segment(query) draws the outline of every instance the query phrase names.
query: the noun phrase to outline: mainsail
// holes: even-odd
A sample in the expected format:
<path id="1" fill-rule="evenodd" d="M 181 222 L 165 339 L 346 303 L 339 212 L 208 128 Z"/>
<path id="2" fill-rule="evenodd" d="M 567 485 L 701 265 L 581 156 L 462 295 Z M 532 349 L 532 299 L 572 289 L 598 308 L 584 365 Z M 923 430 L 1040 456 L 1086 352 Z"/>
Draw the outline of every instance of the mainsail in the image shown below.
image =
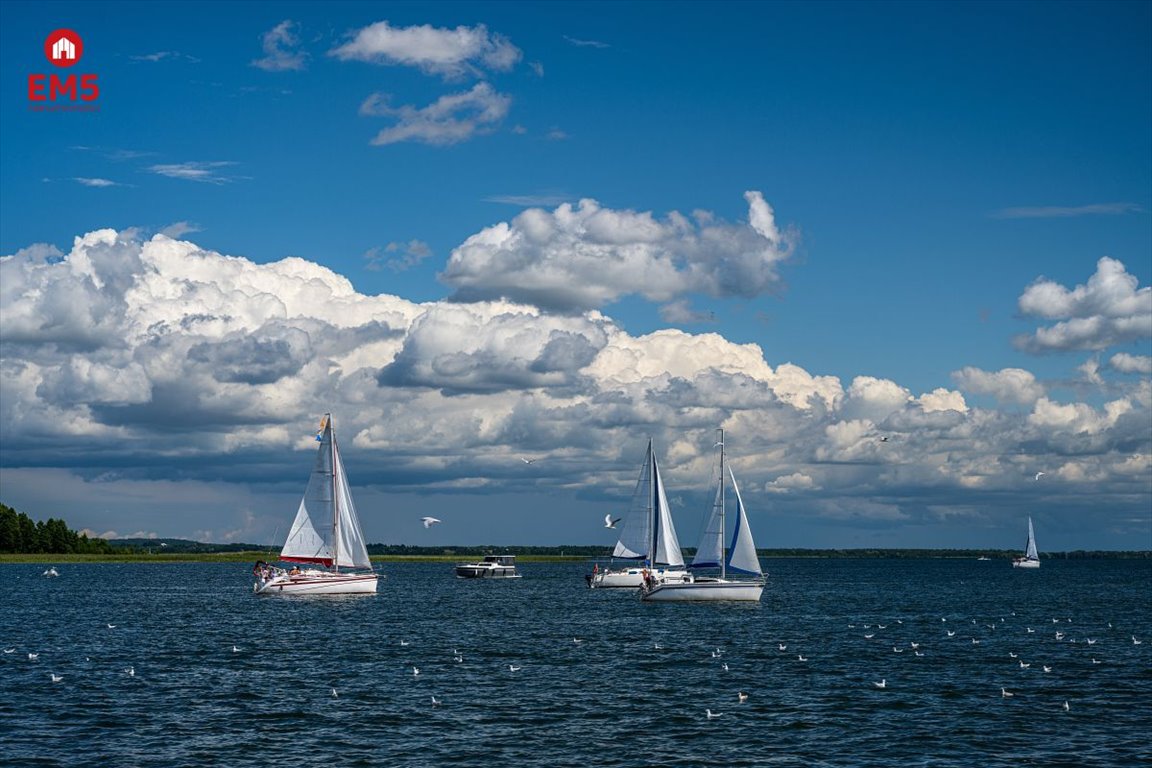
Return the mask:
<path id="1" fill-rule="evenodd" d="M 651 440 L 649 440 L 646 456 L 637 484 L 632 507 L 627 516 L 613 552 L 613 557 L 625 559 L 649 560 L 651 565 L 661 564 L 675 566 L 684 566 L 683 558 L 671 517 L 670 509 Z"/>
<path id="2" fill-rule="evenodd" d="M 703 529 L 696 554 L 690 568 L 720 568 L 722 573 L 729 569 L 748 574 L 760 576 L 762 572 L 745 510 L 734 475 L 730 467 L 726 469 L 736 496 L 736 511 L 731 540 L 725 557 L 724 543 L 726 502 L 725 492 L 723 432 L 717 444 L 720 448 L 720 470 L 712 510 Z"/>
<path id="3" fill-rule="evenodd" d="M 285 561 L 323 564 L 328 567 L 372 568 L 370 562 L 335 438 L 330 416 L 326 416 L 317 439 L 320 443 L 314 468 L 291 529 L 281 553 L 281 559 Z"/>

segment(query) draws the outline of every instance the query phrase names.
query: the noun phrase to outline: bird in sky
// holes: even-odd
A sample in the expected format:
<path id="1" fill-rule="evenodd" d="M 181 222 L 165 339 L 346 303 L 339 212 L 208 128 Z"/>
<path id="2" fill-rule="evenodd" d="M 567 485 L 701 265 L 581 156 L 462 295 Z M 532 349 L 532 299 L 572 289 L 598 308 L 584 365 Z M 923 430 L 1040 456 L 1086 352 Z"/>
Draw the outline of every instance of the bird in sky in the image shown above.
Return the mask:
<path id="1" fill-rule="evenodd" d="M 1045 475 L 1046 473 L 1042 471 L 1038 471 L 1034 476 L 1034 480 L 1038 481 L 1039 480 L 1041 476 Z"/>
<path id="2" fill-rule="evenodd" d="M 605 527 L 613 530 L 622 518 L 613 519 L 610 514 L 605 515 Z"/>
<path id="3" fill-rule="evenodd" d="M 521 457 L 521 461 L 522 461 L 526 464 L 530 465 L 534 463 L 535 463 L 536 459 L 530 459 L 525 457 Z"/>
<path id="4" fill-rule="evenodd" d="M 891 439 L 887 436 L 881 436 L 879 439 L 880 442 L 887 442 Z"/>
<path id="5" fill-rule="evenodd" d="M 425 528 L 430 528 L 434 524 L 442 522 L 441 520 L 434 517 L 426 516 L 422 518 L 422 522 Z"/>

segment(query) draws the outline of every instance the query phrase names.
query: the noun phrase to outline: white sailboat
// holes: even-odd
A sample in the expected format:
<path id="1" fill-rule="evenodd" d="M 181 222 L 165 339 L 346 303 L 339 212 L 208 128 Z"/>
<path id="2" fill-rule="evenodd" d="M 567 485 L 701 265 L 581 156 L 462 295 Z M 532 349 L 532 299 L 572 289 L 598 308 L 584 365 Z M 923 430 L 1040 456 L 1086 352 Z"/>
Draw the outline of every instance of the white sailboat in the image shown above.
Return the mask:
<path id="1" fill-rule="evenodd" d="M 724 433 L 721 428 L 717 445 L 720 449 L 718 483 L 713 507 L 703 531 L 698 549 L 690 568 L 719 568 L 719 577 L 697 576 L 691 574 L 684 581 L 655 583 L 642 588 L 642 599 L 649 601 L 760 601 L 764 587 L 764 579 L 741 496 L 733 472 L 728 468 L 726 478 Z M 730 546 L 725 551 L 726 479 L 730 479 L 736 499 L 735 519 Z M 729 572 L 739 573 L 753 578 L 729 579 Z"/>
<path id="2" fill-rule="evenodd" d="M 587 579 L 590 588 L 638 588 L 643 584 L 646 576 L 657 581 L 686 579 L 688 575 L 684 568 L 684 560 L 673 523 L 665 489 L 652 444 L 649 440 L 630 510 L 625 519 L 612 555 L 614 559 L 639 561 L 634 565 L 615 569 L 600 569 L 598 565 Z"/>
<path id="3" fill-rule="evenodd" d="M 1040 562 L 1037 549 L 1031 517 L 1029 515 L 1028 520 L 1028 536 L 1024 555 L 1014 559 L 1012 564 L 1014 568 L 1030 568 L 1035 569 L 1040 567 Z"/>
<path id="4" fill-rule="evenodd" d="M 376 593 L 378 577 L 372 569 L 333 429 L 331 415 L 326 413 L 316 437 L 319 444 L 315 466 L 280 556 L 281 561 L 311 565 L 303 570 L 297 567 L 287 570 L 259 562 L 252 568 L 256 579 L 254 590 L 255 594 L 316 595 Z"/>

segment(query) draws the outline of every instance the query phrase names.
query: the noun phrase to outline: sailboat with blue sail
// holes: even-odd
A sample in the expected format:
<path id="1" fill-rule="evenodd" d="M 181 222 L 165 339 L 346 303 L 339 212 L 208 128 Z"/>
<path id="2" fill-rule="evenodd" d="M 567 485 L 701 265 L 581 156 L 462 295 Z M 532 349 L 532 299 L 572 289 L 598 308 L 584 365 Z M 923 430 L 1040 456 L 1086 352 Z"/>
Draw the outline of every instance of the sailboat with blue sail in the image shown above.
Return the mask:
<path id="1" fill-rule="evenodd" d="M 719 576 L 698 576 L 691 572 L 685 580 L 673 582 L 653 582 L 642 587 L 642 599 L 648 601 L 738 601 L 759 602 L 764 588 L 764 578 L 744 506 L 734 474 L 725 464 L 725 437 L 721 428 L 716 446 L 719 450 L 719 466 L 718 481 L 713 505 L 701 537 L 697 552 L 690 566 L 690 570 L 719 569 Z M 725 549 L 726 508 L 727 504 L 726 485 L 730 479 L 736 502 L 730 545 Z M 730 578 L 730 574 L 736 574 L 743 578 Z"/>

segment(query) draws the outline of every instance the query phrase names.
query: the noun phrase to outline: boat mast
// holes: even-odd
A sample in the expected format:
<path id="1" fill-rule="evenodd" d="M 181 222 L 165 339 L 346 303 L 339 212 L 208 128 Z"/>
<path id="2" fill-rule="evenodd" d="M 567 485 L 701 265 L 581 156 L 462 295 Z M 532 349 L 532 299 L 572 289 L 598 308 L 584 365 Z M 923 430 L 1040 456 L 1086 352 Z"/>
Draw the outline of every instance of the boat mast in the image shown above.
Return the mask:
<path id="1" fill-rule="evenodd" d="M 657 467 L 651 437 L 648 444 L 648 455 L 650 490 L 648 495 L 649 511 L 652 522 L 651 536 L 649 541 L 648 566 L 654 570 L 656 566 L 656 555 L 659 518 L 659 502 L 658 498 L 659 486 L 657 475 Z"/>
<path id="2" fill-rule="evenodd" d="M 335 436 L 330 413 L 326 415 L 331 444 L 330 449 L 331 479 L 331 491 L 333 522 L 333 568 L 335 572 L 339 572 L 339 534 L 338 525 L 339 515 L 337 499 L 337 484 L 336 480 L 337 456 L 337 449 Z"/>
<path id="3" fill-rule="evenodd" d="M 719 490 L 720 520 L 720 540 L 721 544 L 720 553 L 720 579 L 726 578 L 726 551 L 724 543 L 725 539 L 725 510 L 726 506 L 725 495 L 724 461 L 725 455 L 724 430 L 721 428 L 717 430 L 719 432 L 720 462 L 719 470 L 720 470 L 719 478 L 720 486 Z"/>

